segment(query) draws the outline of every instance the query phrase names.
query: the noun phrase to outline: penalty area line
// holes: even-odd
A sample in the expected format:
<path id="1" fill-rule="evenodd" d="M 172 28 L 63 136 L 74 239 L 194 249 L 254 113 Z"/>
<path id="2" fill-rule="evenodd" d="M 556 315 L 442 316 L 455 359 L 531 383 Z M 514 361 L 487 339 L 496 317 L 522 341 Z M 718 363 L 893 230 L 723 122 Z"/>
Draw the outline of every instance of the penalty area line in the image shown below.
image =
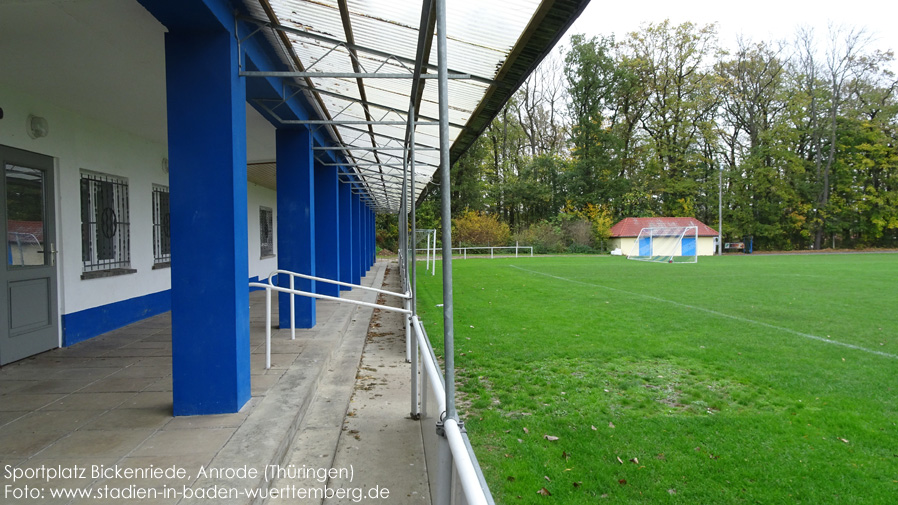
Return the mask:
<path id="1" fill-rule="evenodd" d="M 690 305 L 675 301 L 653 296 L 598 284 L 585 282 L 553 275 L 547 273 L 531 270 L 514 265 L 509 265 L 513 268 L 530 273 L 568 282 L 612 291 L 665 303 L 681 307 L 700 311 L 720 317 L 752 324 L 822 342 L 893 359 L 898 359 L 898 355 L 891 354 L 810 334 L 771 324 L 725 313 L 702 307 Z"/>

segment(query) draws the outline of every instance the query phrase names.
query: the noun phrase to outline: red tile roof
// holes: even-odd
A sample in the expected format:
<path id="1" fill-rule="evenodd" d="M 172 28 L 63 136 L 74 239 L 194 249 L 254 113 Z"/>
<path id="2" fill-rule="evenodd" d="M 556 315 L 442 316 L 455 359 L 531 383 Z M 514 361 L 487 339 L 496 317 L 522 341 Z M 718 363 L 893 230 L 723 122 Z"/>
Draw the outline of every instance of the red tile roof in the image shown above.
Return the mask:
<path id="1" fill-rule="evenodd" d="M 697 226 L 698 236 L 718 236 L 718 232 L 696 219 L 687 217 L 664 217 L 632 218 L 623 219 L 611 228 L 611 237 L 615 238 L 620 237 L 637 237 L 642 228 L 657 227 L 674 227 Z"/>
<path id="2" fill-rule="evenodd" d="M 8 242 L 15 242 L 17 233 L 20 239 L 23 243 L 34 243 L 34 241 L 43 242 L 43 222 L 39 221 L 27 221 L 7 220 L 8 238 Z"/>

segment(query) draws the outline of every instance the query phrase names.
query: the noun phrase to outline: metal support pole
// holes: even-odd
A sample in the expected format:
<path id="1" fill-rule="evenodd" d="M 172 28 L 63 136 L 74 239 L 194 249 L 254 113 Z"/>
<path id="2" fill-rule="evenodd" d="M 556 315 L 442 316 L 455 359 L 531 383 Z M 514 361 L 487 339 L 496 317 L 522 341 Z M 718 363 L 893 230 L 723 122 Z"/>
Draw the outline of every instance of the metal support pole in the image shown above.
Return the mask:
<path id="1" fill-rule="evenodd" d="M 722 193 L 723 181 L 722 177 L 723 171 L 722 166 L 719 171 L 719 217 L 718 240 L 718 255 L 722 255 L 723 242 L 722 229 Z"/>
<path id="2" fill-rule="evenodd" d="M 446 418 L 458 420 L 455 402 L 454 328 L 453 294 L 452 277 L 450 167 L 450 150 L 448 120 L 449 114 L 446 15 L 446 0 L 435 0 L 437 35 L 439 116 L 440 120 L 439 131 L 440 144 L 441 196 L 442 254 L 443 290 L 445 392 L 446 398 Z M 446 471 L 451 472 L 451 467 L 444 467 Z"/>
<path id="3" fill-rule="evenodd" d="M 411 204 L 411 225 L 412 233 L 411 256 L 411 275 L 412 311 L 413 315 L 417 315 L 417 294 L 416 296 L 417 282 L 416 251 L 417 247 L 416 207 L 414 203 Z M 410 191 L 413 198 L 416 196 L 415 151 L 415 129 L 413 112 L 409 114 L 411 124 L 409 144 L 410 148 Z M 418 361 L 416 356 L 415 361 Z"/>
<path id="4" fill-rule="evenodd" d="M 417 244 L 416 207 L 412 199 L 411 208 L 411 229 L 412 239 L 410 247 L 411 271 L 410 285 L 412 317 L 417 316 L 417 277 L 416 254 Z M 418 369 L 419 359 L 418 340 L 416 334 L 412 343 L 411 364 L 411 415 L 413 419 L 418 419 L 420 415 L 418 404 L 418 396 L 419 374 Z M 410 126 L 409 138 L 410 190 L 413 199 L 416 191 L 415 156 L 415 136 L 414 113 L 409 112 Z"/>

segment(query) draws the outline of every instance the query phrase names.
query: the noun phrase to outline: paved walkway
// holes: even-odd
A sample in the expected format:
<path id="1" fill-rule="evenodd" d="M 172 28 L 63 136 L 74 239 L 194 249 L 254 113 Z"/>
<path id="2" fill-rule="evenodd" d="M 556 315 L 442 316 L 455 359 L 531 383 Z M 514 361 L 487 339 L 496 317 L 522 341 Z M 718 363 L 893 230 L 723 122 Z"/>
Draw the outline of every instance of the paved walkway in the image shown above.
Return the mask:
<path id="1" fill-rule="evenodd" d="M 272 369 L 264 370 L 264 291 L 251 295 L 252 400 L 236 414 L 176 418 L 171 415 L 171 315 L 160 315 L 67 348 L 58 349 L 0 368 L 0 503 L 55 504 L 121 504 L 139 500 L 144 504 L 259 503 L 350 503 L 361 492 L 391 495 L 380 503 L 429 502 L 419 423 L 408 420 L 408 374 L 401 331 L 382 346 L 379 335 L 369 336 L 368 349 L 393 372 L 380 376 L 378 387 L 395 391 L 395 397 L 364 397 L 378 408 L 348 410 L 352 393 L 369 392 L 355 383 L 373 309 L 322 301 L 317 302 L 317 327 L 298 331 L 296 340 L 290 340 L 289 329 L 272 333 Z M 383 260 L 374 266 L 362 284 L 380 286 L 389 267 Z M 382 437 L 395 449 L 388 460 L 369 456 Z M 355 289 L 342 297 L 374 302 L 374 294 Z M 364 383 L 369 371 L 358 377 Z M 351 469 L 352 479 L 342 474 Z"/>

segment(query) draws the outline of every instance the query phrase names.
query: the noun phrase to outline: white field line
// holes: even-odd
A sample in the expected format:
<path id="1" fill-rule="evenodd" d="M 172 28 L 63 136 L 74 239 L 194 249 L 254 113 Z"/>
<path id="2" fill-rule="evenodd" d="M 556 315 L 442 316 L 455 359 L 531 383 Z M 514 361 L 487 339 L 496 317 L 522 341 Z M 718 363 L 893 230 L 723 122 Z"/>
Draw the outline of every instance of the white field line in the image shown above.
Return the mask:
<path id="1" fill-rule="evenodd" d="M 705 312 L 716 316 L 753 324 L 830 344 L 844 347 L 888 358 L 898 359 L 898 355 L 878 351 L 818 336 L 763 322 L 724 313 L 710 309 L 686 304 L 658 297 L 597 284 L 570 279 L 512 265 L 511 267 L 527 272 L 577 284 L 600 288 L 633 296 L 645 298 L 681 307 Z"/>

